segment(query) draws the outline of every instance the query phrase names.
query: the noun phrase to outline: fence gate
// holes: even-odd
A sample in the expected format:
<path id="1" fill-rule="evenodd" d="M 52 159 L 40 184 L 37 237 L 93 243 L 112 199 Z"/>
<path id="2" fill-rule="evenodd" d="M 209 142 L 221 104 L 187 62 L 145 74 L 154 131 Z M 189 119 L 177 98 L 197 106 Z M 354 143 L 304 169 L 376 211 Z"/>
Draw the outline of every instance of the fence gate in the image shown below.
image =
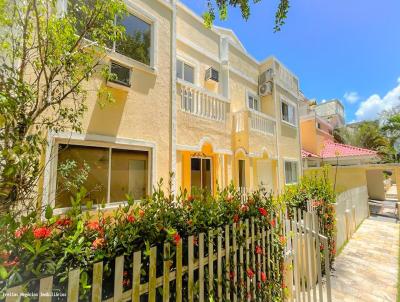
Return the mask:
<path id="1" fill-rule="evenodd" d="M 328 238 L 319 233 L 319 228 L 317 215 L 313 212 L 303 212 L 299 210 L 294 213 L 293 219 L 285 221 L 284 229 L 287 239 L 285 251 L 285 284 L 288 290 L 287 297 L 287 301 L 306 302 L 316 302 L 331 301 L 330 267 Z"/>

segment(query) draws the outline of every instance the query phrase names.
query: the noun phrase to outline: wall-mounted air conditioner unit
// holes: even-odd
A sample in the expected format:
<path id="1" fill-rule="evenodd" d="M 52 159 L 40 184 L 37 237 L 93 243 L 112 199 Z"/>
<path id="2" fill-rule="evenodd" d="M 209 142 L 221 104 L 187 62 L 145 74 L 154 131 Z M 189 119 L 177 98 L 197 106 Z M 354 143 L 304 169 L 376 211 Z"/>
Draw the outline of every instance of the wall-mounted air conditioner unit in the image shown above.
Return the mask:
<path id="1" fill-rule="evenodd" d="M 274 70 L 271 68 L 267 69 L 267 70 L 260 74 L 259 79 L 259 85 L 261 85 L 265 83 L 273 80 L 274 74 Z"/>
<path id="2" fill-rule="evenodd" d="M 111 61 L 110 68 L 111 73 L 115 74 L 115 78 L 109 81 L 129 87 L 131 86 L 131 69 L 128 67 L 119 64 L 115 62 Z"/>
<path id="3" fill-rule="evenodd" d="M 259 94 L 260 96 L 264 96 L 272 94 L 273 85 L 272 82 L 266 82 L 264 83 L 259 85 Z"/>
<path id="4" fill-rule="evenodd" d="M 219 82 L 219 72 L 215 69 L 212 67 L 210 67 L 210 68 L 206 70 L 205 77 L 205 79 L 206 81 L 211 80 L 217 82 Z"/>

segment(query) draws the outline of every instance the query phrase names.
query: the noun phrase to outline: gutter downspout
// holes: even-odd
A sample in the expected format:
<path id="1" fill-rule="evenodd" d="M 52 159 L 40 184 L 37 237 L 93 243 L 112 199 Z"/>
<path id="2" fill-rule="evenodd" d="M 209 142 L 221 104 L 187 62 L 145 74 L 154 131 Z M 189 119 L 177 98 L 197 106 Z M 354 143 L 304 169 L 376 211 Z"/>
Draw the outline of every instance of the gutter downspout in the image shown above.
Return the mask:
<path id="1" fill-rule="evenodd" d="M 177 191 L 176 159 L 177 159 L 176 141 L 177 119 L 176 89 L 176 39 L 177 35 L 176 30 L 176 15 L 177 7 L 176 0 L 171 0 L 172 11 L 171 22 L 171 50 L 170 48 L 171 56 L 171 98 L 170 127 L 171 131 L 170 138 L 170 171 L 173 175 L 171 180 L 172 186 L 172 190 L 171 194 L 175 194 Z"/>
<path id="2" fill-rule="evenodd" d="M 281 171 L 280 169 L 281 165 L 280 160 L 281 162 L 280 153 L 279 137 L 280 133 L 278 134 L 278 119 L 280 122 L 280 117 L 279 113 L 280 111 L 276 98 L 276 83 L 274 78 L 273 85 L 273 95 L 275 107 L 275 116 L 276 114 L 275 123 L 275 130 L 276 142 L 277 162 L 277 181 L 278 193 L 280 193 L 282 189 L 281 187 L 281 183 L 280 179 L 281 175 Z"/>

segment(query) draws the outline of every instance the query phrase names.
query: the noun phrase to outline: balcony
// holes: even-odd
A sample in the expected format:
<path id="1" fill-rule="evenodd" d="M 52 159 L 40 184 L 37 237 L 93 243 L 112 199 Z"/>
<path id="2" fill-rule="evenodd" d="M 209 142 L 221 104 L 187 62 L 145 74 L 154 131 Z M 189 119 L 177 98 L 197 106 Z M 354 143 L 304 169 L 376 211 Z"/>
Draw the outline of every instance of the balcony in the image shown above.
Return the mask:
<path id="1" fill-rule="evenodd" d="M 221 122 L 225 122 L 230 109 L 230 104 L 228 100 L 222 96 L 206 90 L 206 89 L 182 81 L 178 81 L 178 91 L 179 109 L 184 112 L 203 118 L 210 120 Z"/>
<path id="2" fill-rule="evenodd" d="M 265 135 L 274 135 L 275 133 L 275 119 L 263 113 L 252 110 L 250 110 L 249 113 L 249 122 L 250 130 L 255 131 L 256 131 Z"/>

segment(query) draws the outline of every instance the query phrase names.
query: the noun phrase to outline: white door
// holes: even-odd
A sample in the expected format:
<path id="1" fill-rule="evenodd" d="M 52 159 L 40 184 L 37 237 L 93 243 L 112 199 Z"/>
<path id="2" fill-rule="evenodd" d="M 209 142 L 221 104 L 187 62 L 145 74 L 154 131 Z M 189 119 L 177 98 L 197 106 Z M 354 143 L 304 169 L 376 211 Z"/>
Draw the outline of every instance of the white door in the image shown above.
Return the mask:
<path id="1" fill-rule="evenodd" d="M 257 184 L 259 187 L 263 186 L 267 191 L 268 192 L 273 191 L 274 187 L 273 170 L 272 162 L 267 160 L 258 160 L 257 163 Z"/>

